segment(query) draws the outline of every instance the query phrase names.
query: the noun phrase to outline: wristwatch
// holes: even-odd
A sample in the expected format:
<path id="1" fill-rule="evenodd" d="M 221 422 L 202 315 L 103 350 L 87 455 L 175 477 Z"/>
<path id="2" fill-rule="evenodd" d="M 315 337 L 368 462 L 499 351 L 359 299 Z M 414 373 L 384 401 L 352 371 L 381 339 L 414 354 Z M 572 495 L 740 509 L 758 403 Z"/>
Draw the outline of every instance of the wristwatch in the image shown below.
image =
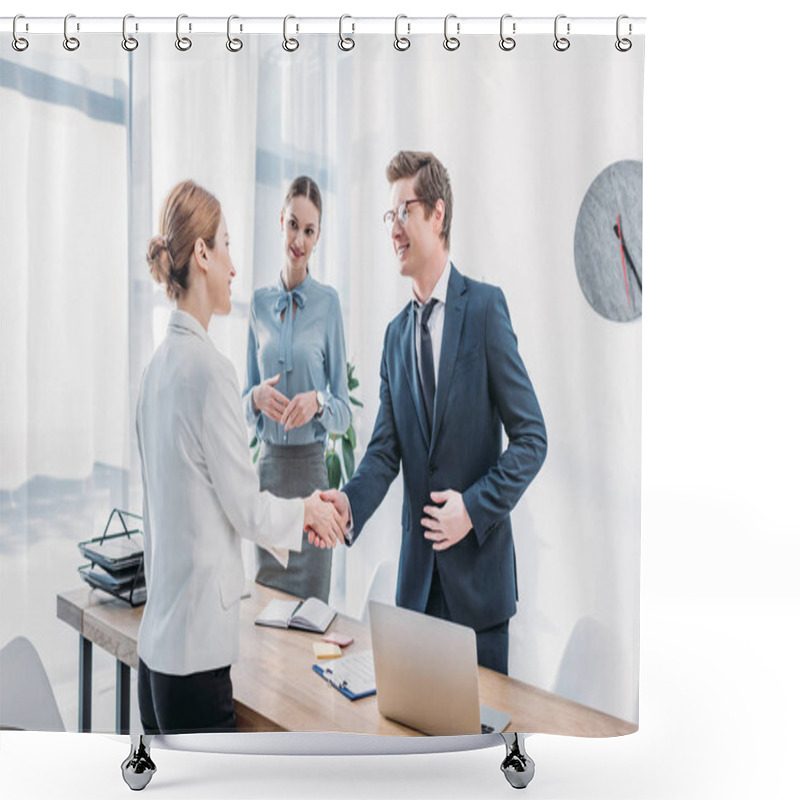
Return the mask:
<path id="1" fill-rule="evenodd" d="M 316 418 L 320 418 L 324 412 L 325 408 L 325 397 L 323 391 L 316 391 L 316 400 L 319 407 L 318 411 L 315 415 Z"/>

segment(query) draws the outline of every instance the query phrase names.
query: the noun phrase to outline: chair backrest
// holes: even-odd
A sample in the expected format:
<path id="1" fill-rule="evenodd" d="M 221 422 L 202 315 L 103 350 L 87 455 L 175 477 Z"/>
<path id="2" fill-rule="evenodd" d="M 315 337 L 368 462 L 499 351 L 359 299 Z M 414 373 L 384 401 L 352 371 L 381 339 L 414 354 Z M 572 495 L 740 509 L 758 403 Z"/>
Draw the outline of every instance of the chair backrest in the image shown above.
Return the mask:
<path id="1" fill-rule="evenodd" d="M 378 564 L 373 572 L 361 612 L 361 621 L 365 624 L 369 624 L 369 602 L 373 600 L 394 606 L 397 578 L 397 563 L 389 560 L 383 560 Z"/>
<path id="2" fill-rule="evenodd" d="M 565 648 L 553 689 L 554 693 L 599 710 L 614 714 L 625 700 L 623 689 L 624 685 L 619 676 L 626 674 L 623 648 L 611 629 L 592 617 L 584 616 L 575 625 Z"/>
<path id="3" fill-rule="evenodd" d="M 33 644 L 25 637 L 17 637 L 6 644 L 0 651 L 0 727 L 7 729 L 42 731 L 65 731 L 65 727 L 49 680 L 42 662 Z"/>

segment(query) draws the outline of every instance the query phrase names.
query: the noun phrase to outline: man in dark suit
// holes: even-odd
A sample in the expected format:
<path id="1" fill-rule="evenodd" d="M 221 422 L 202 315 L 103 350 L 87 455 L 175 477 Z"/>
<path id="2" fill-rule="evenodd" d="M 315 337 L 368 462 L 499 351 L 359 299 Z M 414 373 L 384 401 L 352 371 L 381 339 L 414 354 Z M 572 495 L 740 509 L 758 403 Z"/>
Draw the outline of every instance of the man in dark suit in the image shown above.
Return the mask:
<path id="1" fill-rule="evenodd" d="M 476 631 L 479 663 L 506 674 L 508 667 L 508 622 L 517 609 L 516 567 L 510 513 L 543 464 L 547 448 L 544 421 L 530 380 L 520 355 L 502 290 L 462 276 L 449 261 L 452 196 L 447 170 L 432 153 L 400 151 L 387 167 L 392 209 L 384 214 L 402 274 L 411 279 L 414 298 L 386 328 L 381 366 L 380 406 L 370 443 L 357 471 L 341 492 L 323 493 L 349 521 L 348 542 L 353 543 L 384 497 L 402 465 L 404 488 L 402 535 L 396 599 L 398 605 L 470 626 Z M 508 437 L 508 447 L 502 452 L 501 423 Z"/>

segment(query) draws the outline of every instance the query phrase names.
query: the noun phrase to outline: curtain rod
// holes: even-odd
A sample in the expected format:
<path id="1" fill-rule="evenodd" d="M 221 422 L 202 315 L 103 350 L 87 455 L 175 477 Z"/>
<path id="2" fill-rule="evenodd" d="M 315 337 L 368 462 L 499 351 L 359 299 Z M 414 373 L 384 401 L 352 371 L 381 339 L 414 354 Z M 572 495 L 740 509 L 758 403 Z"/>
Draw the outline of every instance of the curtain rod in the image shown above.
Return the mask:
<path id="1" fill-rule="evenodd" d="M 387 34 L 392 35 L 443 34 L 445 17 L 361 17 L 345 15 L 341 20 L 337 17 L 234 17 L 231 22 L 231 30 L 236 34 L 284 34 L 287 25 L 290 34 Z M 624 36 L 644 34 L 646 17 L 623 17 L 620 23 L 616 18 L 558 16 L 557 23 L 555 17 L 515 17 L 505 14 L 504 35 L 553 34 L 557 24 L 559 35 L 613 35 L 619 31 Z M 459 17 L 450 14 L 447 35 L 500 34 L 500 17 Z M 70 15 L 68 22 L 69 34 L 122 33 L 123 17 L 85 17 Z M 16 27 L 17 35 L 65 33 L 65 17 L 51 17 L 19 16 Z M 181 32 L 185 34 L 227 34 L 228 18 L 181 15 Z M 129 16 L 126 26 L 128 36 L 137 33 L 176 33 L 176 17 L 141 17 Z M 12 33 L 14 17 L 1 17 L 0 32 Z"/>

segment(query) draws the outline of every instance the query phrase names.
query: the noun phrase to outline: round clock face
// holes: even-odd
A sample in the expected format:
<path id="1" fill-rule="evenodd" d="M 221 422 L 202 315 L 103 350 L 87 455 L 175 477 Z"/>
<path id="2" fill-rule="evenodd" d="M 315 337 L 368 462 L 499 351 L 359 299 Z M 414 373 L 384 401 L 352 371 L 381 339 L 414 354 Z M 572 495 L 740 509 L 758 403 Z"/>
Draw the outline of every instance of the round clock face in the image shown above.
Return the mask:
<path id="1" fill-rule="evenodd" d="M 602 171 L 591 184 L 582 202 L 577 220 L 574 241 L 574 255 L 577 277 L 584 295 L 594 310 L 609 320 L 623 322 L 641 317 L 642 301 L 642 161 L 624 160 L 613 163 Z"/>

